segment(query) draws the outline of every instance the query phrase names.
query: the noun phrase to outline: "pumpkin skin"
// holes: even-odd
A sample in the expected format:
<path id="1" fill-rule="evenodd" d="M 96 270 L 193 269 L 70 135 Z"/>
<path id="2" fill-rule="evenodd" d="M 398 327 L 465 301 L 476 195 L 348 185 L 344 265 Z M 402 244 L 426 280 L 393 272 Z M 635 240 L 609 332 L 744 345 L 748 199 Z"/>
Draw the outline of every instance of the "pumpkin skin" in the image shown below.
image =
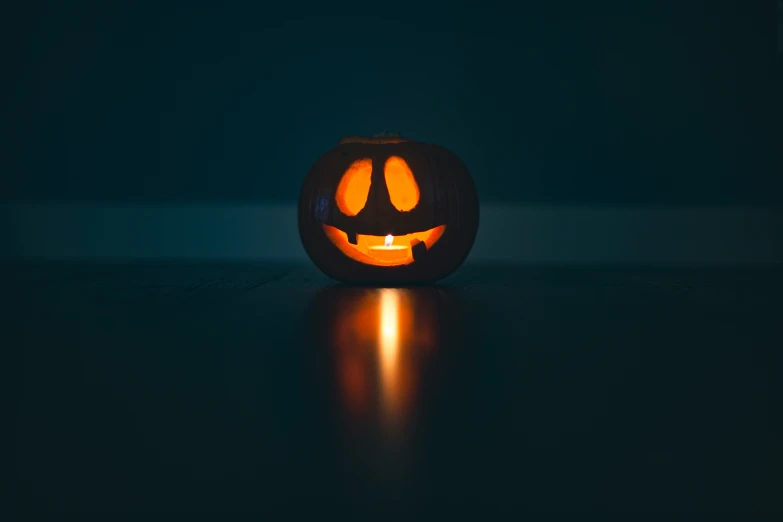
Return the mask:
<path id="1" fill-rule="evenodd" d="M 431 282 L 445 277 L 461 265 L 474 243 L 479 221 L 479 203 L 474 183 L 462 161 L 452 152 L 438 145 L 417 142 L 393 136 L 378 137 L 347 137 L 317 160 L 305 178 L 300 194 L 298 208 L 298 223 L 300 238 L 307 254 L 318 268 L 332 278 L 351 283 L 378 284 Z M 389 260 L 378 257 L 385 237 L 388 244 L 390 234 L 401 257 Z"/>

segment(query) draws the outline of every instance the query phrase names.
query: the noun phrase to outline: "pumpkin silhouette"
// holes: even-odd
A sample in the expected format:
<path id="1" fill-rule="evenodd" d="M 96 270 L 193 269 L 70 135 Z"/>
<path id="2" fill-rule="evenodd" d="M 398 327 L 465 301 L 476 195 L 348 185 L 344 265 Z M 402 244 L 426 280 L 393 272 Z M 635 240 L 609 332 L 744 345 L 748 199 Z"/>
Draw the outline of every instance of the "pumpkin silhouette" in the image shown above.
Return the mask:
<path id="1" fill-rule="evenodd" d="M 370 137 L 347 137 L 317 160 L 306 177 L 301 190 L 298 209 L 299 234 L 305 250 L 314 263 L 329 276 L 342 281 L 356 283 L 416 283 L 434 281 L 448 275 L 464 261 L 474 242 L 478 227 L 479 207 L 475 186 L 464 164 L 454 153 L 438 145 L 416 142 L 389 133 Z"/>

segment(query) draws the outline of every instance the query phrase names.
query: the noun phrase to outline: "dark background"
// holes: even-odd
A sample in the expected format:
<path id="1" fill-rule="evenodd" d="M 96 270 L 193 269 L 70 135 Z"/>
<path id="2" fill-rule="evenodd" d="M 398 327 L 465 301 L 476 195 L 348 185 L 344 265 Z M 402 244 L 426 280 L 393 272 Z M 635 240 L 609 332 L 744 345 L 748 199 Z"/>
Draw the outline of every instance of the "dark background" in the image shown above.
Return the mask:
<path id="1" fill-rule="evenodd" d="M 0 339 L 8 413 L 10 502 L 0 503 L 0 521 L 41 513 L 278 512 L 288 519 L 433 520 L 456 518 L 496 519 L 499 511 L 783 513 L 783 364 L 779 307 L 783 286 L 783 182 L 778 155 L 782 53 L 777 53 L 775 0 L 722 2 L 514 2 L 516 7 L 426 7 L 420 3 L 302 4 L 58 0 L 6 2 L 0 9 L 0 201 L 0 238 Z M 338 286 L 304 260 L 293 205 L 309 165 L 343 136 L 386 130 L 442 144 L 458 152 L 474 175 L 482 203 L 481 227 L 470 262 L 438 285 L 399 289 Z"/>
<path id="2" fill-rule="evenodd" d="M 286 202 L 295 200 L 304 174 L 315 159 L 346 135 L 398 130 L 410 138 L 443 144 L 459 154 L 473 173 L 483 201 L 607 204 L 724 204 L 781 206 L 783 183 L 775 150 L 778 116 L 775 1 L 697 2 L 598 2 L 516 2 L 514 7 L 437 7 L 379 2 L 326 5 L 174 1 L 170 2 L 38 1 L 10 2 L 0 10 L 0 46 L 2 50 L 0 196 L 3 200 L 133 202 L 245 201 Z"/>

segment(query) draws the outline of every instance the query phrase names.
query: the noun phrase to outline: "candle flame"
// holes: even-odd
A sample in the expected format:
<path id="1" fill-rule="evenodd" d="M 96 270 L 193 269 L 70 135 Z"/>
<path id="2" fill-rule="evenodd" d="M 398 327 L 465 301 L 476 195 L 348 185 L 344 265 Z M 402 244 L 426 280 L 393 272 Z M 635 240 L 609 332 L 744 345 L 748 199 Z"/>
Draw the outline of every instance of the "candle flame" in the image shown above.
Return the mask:
<path id="1" fill-rule="evenodd" d="M 385 237 L 384 245 L 387 247 L 392 245 L 393 240 L 393 236 L 390 234 Z"/>

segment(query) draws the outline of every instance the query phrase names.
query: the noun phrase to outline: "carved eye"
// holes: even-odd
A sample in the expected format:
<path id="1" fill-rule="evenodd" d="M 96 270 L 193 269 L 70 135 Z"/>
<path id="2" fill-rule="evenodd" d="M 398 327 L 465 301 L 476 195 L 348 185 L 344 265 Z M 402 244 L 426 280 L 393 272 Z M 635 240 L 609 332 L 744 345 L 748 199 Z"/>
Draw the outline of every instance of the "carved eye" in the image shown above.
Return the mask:
<path id="1" fill-rule="evenodd" d="M 397 210 L 405 212 L 412 210 L 418 204 L 420 196 L 420 191 L 410 168 L 403 158 L 396 156 L 391 156 L 387 160 L 384 167 L 385 180 L 392 203 Z"/>
<path id="2" fill-rule="evenodd" d="M 372 160 L 368 158 L 354 161 L 344 173 L 337 187 L 335 198 L 337 204 L 340 210 L 345 214 L 350 216 L 354 216 L 360 212 L 364 207 L 366 203 L 371 185 L 372 167 Z"/>

